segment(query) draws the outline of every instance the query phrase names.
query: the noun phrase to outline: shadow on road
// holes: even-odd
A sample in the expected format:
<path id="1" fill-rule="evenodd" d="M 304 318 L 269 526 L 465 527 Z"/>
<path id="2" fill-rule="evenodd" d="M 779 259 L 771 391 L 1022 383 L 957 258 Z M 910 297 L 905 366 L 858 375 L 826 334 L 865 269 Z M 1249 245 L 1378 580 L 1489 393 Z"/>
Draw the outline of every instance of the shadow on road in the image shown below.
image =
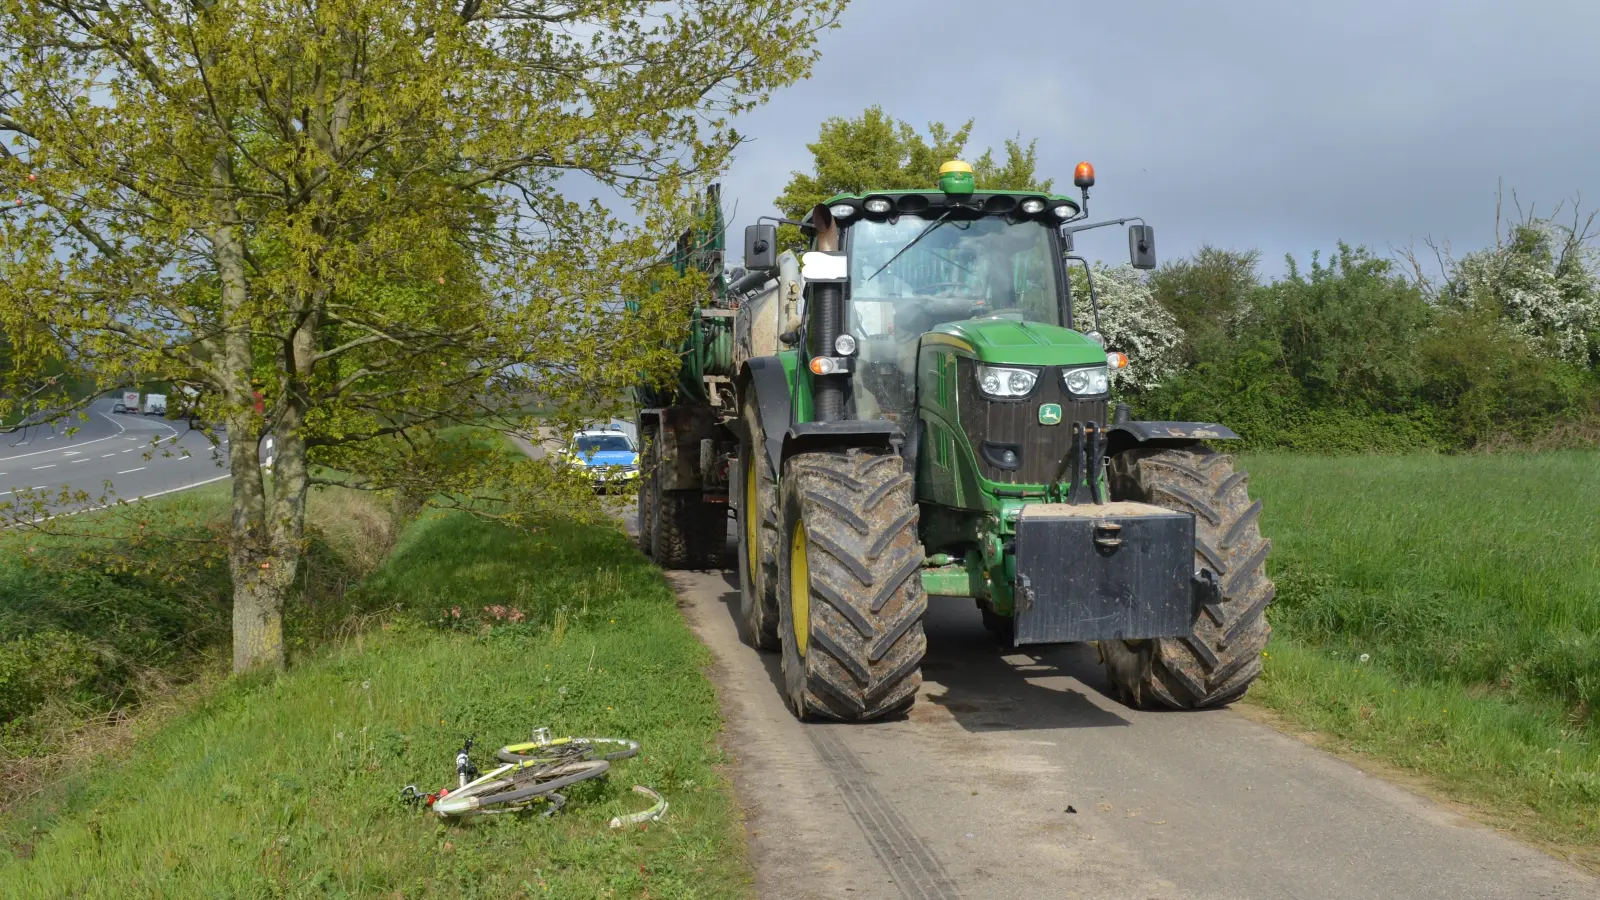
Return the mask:
<path id="1" fill-rule="evenodd" d="M 975 605 L 967 598 L 931 597 L 924 625 L 929 647 L 923 663 L 924 678 L 945 687 L 943 694 L 929 694 L 926 700 L 944 707 L 963 728 L 973 732 L 1121 726 L 1129 724 L 1125 719 L 1096 705 L 1080 688 L 1087 687 L 1104 693 L 1104 678 L 1092 647 L 1082 644 L 1006 649 L 984 628 Z"/>
<path id="2" fill-rule="evenodd" d="M 1006 650 L 983 628 L 976 608 L 965 598 L 931 598 L 925 624 L 929 647 L 923 665 L 924 678 L 944 688 L 943 693 L 926 693 L 918 702 L 941 705 L 966 731 L 975 732 L 1125 726 L 1128 721 L 1099 707 L 1077 687 L 1086 686 L 1104 693 L 1104 679 L 1092 648 L 1087 645 L 1067 645 Z M 739 614 L 740 599 L 737 572 L 722 571 L 724 589 L 718 598 L 748 647 L 749 641 Z M 779 653 L 766 652 L 759 655 L 775 691 L 785 693 Z"/>

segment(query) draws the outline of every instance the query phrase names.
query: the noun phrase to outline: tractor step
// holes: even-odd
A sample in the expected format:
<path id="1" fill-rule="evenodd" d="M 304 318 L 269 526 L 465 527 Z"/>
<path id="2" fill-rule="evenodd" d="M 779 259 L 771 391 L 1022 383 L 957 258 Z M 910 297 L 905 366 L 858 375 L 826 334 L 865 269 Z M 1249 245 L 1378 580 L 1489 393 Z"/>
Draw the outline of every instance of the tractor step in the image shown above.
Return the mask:
<path id="1" fill-rule="evenodd" d="M 1184 636 L 1191 634 L 1198 605 L 1207 586 L 1194 573 L 1195 527 L 1193 515 L 1133 501 L 1099 504 L 1037 504 L 1024 507 L 1016 527 L 1016 588 L 1015 643 L 1024 644 Z"/>

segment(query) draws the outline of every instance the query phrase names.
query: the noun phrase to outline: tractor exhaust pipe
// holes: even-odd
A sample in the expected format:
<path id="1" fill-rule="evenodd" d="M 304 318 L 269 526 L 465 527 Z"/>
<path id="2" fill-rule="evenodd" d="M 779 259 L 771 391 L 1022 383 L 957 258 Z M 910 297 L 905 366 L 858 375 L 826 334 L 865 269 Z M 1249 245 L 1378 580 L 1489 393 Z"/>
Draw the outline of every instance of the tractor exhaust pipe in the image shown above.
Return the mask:
<path id="1" fill-rule="evenodd" d="M 812 285 L 811 300 L 815 308 L 814 328 L 816 332 L 810 346 L 813 355 L 833 355 L 836 341 L 844 328 L 843 290 L 840 284 L 819 282 Z M 839 421 L 845 419 L 845 400 L 849 375 L 819 376 L 814 382 L 815 413 L 818 421 L 826 422 Z M 818 204 L 812 211 L 811 221 L 816 229 L 815 249 L 822 251 L 837 251 L 840 247 L 840 229 L 826 205 Z"/>

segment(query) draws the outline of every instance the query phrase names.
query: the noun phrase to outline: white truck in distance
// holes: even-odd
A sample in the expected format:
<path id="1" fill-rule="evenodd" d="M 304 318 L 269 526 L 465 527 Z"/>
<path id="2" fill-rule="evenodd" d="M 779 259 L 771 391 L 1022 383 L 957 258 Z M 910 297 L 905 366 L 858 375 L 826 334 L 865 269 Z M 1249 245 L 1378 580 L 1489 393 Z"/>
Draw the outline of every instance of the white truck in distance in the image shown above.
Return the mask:
<path id="1" fill-rule="evenodd" d="M 166 396 L 161 394 L 148 394 L 145 399 L 144 410 L 144 415 L 165 415 L 167 409 Z"/>

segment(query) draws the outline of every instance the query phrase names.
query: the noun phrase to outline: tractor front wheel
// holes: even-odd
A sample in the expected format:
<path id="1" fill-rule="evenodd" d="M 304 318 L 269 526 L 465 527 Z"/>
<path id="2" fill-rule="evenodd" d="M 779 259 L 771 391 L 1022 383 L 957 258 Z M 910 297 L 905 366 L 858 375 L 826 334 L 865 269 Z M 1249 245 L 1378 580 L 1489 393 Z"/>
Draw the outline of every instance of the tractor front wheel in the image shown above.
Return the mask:
<path id="1" fill-rule="evenodd" d="M 784 465 L 777 591 L 784 680 L 791 708 L 799 716 L 862 722 L 902 712 L 912 705 L 921 680 L 920 666 L 926 647 L 922 621 L 928 603 L 919 577 L 924 554 L 918 535 L 918 515 L 912 477 L 897 454 L 854 449 L 841 452 L 800 453 Z"/>
<path id="2" fill-rule="evenodd" d="M 1221 602 L 1207 602 L 1197 617 L 1192 634 L 1179 638 L 1098 642 L 1098 649 L 1113 688 L 1130 706 L 1193 709 L 1223 706 L 1243 696 L 1261 671 L 1263 653 L 1271 631 L 1264 614 L 1276 590 L 1263 569 L 1271 543 L 1261 537 L 1258 521 L 1262 503 L 1249 500 L 1246 472 L 1234 470 L 1232 458 L 1198 445 L 1190 447 L 1130 450 L 1111 459 L 1110 484 L 1113 499 L 1139 501 L 1195 515 L 1195 570 L 1210 569 L 1220 578 Z"/>
<path id="3" fill-rule="evenodd" d="M 767 455 L 758 411 L 753 396 L 744 400 L 742 414 L 745 437 L 740 441 L 737 479 L 734 486 L 738 493 L 738 551 L 743 635 L 756 649 L 779 650 L 776 580 L 779 515 L 776 487 Z"/>

